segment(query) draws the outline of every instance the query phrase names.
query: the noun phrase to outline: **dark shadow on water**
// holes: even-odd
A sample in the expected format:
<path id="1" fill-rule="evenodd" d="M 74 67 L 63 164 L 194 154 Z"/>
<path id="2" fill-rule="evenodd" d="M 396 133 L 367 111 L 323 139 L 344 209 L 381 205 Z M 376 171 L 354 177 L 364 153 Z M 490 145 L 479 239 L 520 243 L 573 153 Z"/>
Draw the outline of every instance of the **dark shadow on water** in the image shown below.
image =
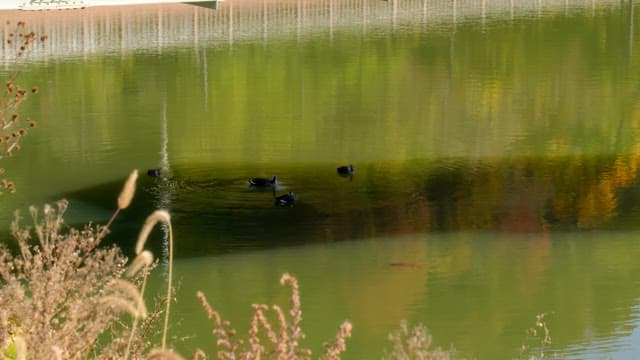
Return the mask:
<path id="1" fill-rule="evenodd" d="M 335 168 L 315 166 L 295 167 L 277 166 L 282 183 L 276 191 L 279 196 L 293 190 L 299 199 L 293 207 L 276 207 L 272 190 L 259 191 L 248 186 L 247 180 L 254 172 L 239 168 L 175 168 L 171 178 L 141 177 L 133 204 L 118 216 L 108 241 L 118 243 L 125 249 L 132 249 L 145 218 L 157 208 L 167 208 L 172 216 L 178 257 L 186 257 L 274 247 L 370 238 L 385 235 L 456 231 L 491 231 L 525 233 L 619 229 L 636 229 L 640 212 L 640 192 L 633 158 L 619 157 L 524 158 L 494 161 L 455 159 L 390 163 L 358 164 L 358 175 L 349 181 L 335 174 Z M 114 206 L 123 182 L 112 182 L 60 195 L 71 201 L 67 222 L 76 225 L 90 221 L 105 223 Z M 155 251 L 159 250 L 162 236 L 159 230 L 155 230 L 148 246 Z M 84 209 L 102 209 L 88 213 Z"/>

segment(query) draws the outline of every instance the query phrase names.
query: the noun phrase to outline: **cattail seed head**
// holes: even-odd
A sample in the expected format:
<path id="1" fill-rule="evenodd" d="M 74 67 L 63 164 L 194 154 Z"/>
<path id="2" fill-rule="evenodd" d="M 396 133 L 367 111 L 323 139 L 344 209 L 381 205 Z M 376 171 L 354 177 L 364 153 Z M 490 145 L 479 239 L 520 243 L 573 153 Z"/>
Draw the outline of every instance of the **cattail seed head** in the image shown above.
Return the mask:
<path id="1" fill-rule="evenodd" d="M 123 188 L 123 189 L 118 198 L 118 209 L 123 209 L 127 208 L 130 204 L 133 198 L 135 191 L 136 185 L 136 181 L 138 176 L 138 172 L 136 168 L 129 176 Z"/>
<path id="2" fill-rule="evenodd" d="M 138 273 L 143 267 L 150 266 L 153 262 L 153 254 L 149 251 L 145 250 L 138 254 L 129 267 L 125 274 L 126 277 L 131 277 Z"/>
<path id="3" fill-rule="evenodd" d="M 154 226 L 159 222 L 162 222 L 170 226 L 170 217 L 169 213 L 165 210 L 157 210 L 153 213 L 146 219 L 137 241 L 135 251 L 136 254 L 140 254 L 142 251 L 149 235 Z"/>

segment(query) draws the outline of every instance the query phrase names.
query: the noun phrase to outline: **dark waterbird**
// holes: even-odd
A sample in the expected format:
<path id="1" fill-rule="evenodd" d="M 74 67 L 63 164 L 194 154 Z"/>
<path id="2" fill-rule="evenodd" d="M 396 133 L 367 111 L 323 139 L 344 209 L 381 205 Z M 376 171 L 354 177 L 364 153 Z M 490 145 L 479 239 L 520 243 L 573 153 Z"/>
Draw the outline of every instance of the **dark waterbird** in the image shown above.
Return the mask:
<path id="1" fill-rule="evenodd" d="M 337 168 L 337 173 L 342 176 L 353 176 L 353 175 L 355 172 L 354 166 L 353 165 L 350 165 L 346 166 L 341 166 Z"/>
<path id="2" fill-rule="evenodd" d="M 279 196 L 275 198 L 275 205 L 284 207 L 286 206 L 293 207 L 297 201 L 297 197 L 296 196 L 293 192 L 289 192 L 289 193 Z"/>
<path id="3" fill-rule="evenodd" d="M 161 169 L 157 168 L 153 168 L 155 169 L 148 169 L 147 171 L 147 175 L 153 177 L 159 177 L 161 174 Z"/>
<path id="4" fill-rule="evenodd" d="M 274 187 L 277 185 L 277 176 L 274 175 L 271 180 L 269 180 L 265 178 L 253 178 L 248 180 L 250 186 L 255 187 L 265 188 Z"/>

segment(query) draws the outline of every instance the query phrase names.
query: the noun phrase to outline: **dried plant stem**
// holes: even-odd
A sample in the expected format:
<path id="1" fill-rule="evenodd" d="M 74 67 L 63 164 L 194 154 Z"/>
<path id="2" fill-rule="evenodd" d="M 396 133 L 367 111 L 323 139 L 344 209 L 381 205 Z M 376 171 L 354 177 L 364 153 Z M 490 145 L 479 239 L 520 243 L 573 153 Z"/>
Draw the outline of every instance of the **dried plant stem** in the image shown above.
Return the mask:
<path id="1" fill-rule="evenodd" d="M 112 215 L 105 226 L 103 226 L 96 238 L 96 242 L 98 243 L 105 237 L 108 230 L 111 225 L 115 219 L 118 215 L 121 209 L 117 208 Z"/>
<path id="2" fill-rule="evenodd" d="M 97 246 L 104 237 L 113 222 L 121 210 L 127 208 L 130 204 L 132 200 L 135 193 L 136 186 L 136 182 L 138 177 L 138 170 L 134 169 L 128 177 L 118 197 L 117 202 L 117 207 L 116 209 L 107 223 L 100 231 L 96 238 L 96 242 L 95 246 Z"/>
<path id="3" fill-rule="evenodd" d="M 170 309 L 171 298 L 172 286 L 173 258 L 173 239 L 171 222 L 170 221 L 167 223 L 169 238 L 169 246 L 168 275 L 167 296 L 167 300 L 165 318 L 163 331 L 162 346 L 163 352 L 166 348 L 166 338 L 167 334 L 168 324 Z"/>
<path id="4" fill-rule="evenodd" d="M 132 342 L 137 329 L 138 321 L 139 321 L 139 317 L 135 317 L 132 326 L 126 349 L 125 354 L 124 360 L 127 360 L 129 356 Z M 146 270 L 146 265 L 145 267 L 145 271 L 142 284 L 141 286 L 140 295 L 141 298 L 144 298 L 144 294 L 145 292 L 148 274 Z"/>
<path id="5" fill-rule="evenodd" d="M 166 341 L 170 311 L 170 307 L 172 290 L 173 256 L 173 238 L 171 222 L 169 213 L 165 210 L 157 210 L 146 219 L 138 239 L 135 251 L 139 256 L 143 251 L 144 246 L 152 229 L 158 222 L 162 222 L 167 226 L 169 251 L 168 268 L 167 295 L 167 300 L 164 325 L 163 330 L 162 345 L 161 349 L 164 351 L 166 348 Z"/>

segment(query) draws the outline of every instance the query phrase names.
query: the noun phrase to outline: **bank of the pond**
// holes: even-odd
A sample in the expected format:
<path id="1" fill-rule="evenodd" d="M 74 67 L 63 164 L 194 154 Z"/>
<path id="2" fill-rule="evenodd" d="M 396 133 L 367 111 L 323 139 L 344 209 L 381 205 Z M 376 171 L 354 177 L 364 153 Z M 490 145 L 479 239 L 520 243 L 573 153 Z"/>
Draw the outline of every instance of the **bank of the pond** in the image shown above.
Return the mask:
<path id="1" fill-rule="evenodd" d="M 371 34 L 381 31 L 420 27 L 427 33 L 437 33 L 465 23 L 480 21 L 483 28 L 496 21 L 532 18 L 552 18 L 559 15 L 587 12 L 592 16 L 602 9 L 622 6 L 617 0 L 604 0 L 585 2 L 559 0 L 537 1 L 472 1 L 468 2 L 411 0 L 395 1 L 366 0 L 362 1 L 310 0 L 263 1 L 255 0 L 228 0 L 215 2 L 214 9 L 185 3 L 152 1 L 78 1 L 85 8 L 72 10 L 46 11 L 29 11 L 15 10 L 20 1 L 0 3 L 0 19 L 2 23 L 19 20 L 26 21 L 32 30 L 50 35 L 48 45 L 30 52 L 30 58 L 36 60 L 97 56 L 115 52 L 126 53 L 146 50 L 155 52 L 178 47 L 197 47 L 203 44 L 223 45 L 249 41 L 267 41 L 287 38 L 294 34 L 298 38 L 328 33 L 332 36 L 344 32 Z M 13 57 L 10 47 L 0 47 L 0 59 L 9 62 Z M 5 35 L 13 29 L 4 26 Z"/>
<path id="2" fill-rule="evenodd" d="M 178 0 L 64 0 L 38 1 L 13 0 L 9 1 L 2 1 L 0 4 L 0 10 L 31 10 L 35 11 L 48 10 L 70 10 L 83 9 L 93 7 L 113 7 L 117 6 L 142 5 L 178 4 L 187 2 Z M 190 0 L 189 4 L 215 8 L 217 2 L 222 0 Z"/>

